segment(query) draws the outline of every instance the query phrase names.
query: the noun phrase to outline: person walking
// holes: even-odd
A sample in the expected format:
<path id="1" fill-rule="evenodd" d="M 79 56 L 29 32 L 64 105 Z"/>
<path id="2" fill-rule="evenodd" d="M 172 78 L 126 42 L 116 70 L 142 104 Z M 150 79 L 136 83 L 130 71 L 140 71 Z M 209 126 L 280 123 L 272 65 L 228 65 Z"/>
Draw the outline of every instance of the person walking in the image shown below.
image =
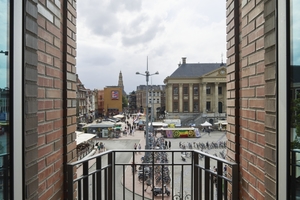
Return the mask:
<path id="1" fill-rule="evenodd" d="M 171 141 L 169 141 L 169 149 L 171 149 Z"/>
<path id="2" fill-rule="evenodd" d="M 135 142 L 134 147 L 135 152 L 137 149 L 137 144 Z"/>
<path id="3" fill-rule="evenodd" d="M 132 162 L 131 165 L 132 169 L 132 173 L 135 173 L 136 171 L 136 166 L 134 162 Z"/>
<path id="4" fill-rule="evenodd" d="M 139 152 L 141 149 L 141 144 L 139 143 L 138 148 Z M 139 153 L 141 153 L 140 151 Z"/>

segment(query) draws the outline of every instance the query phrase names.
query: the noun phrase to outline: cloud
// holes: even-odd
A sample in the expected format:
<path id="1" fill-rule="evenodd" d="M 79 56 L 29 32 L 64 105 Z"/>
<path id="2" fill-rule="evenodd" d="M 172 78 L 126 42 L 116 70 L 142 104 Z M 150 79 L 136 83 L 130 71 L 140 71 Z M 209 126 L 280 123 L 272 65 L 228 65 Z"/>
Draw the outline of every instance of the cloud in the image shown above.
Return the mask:
<path id="1" fill-rule="evenodd" d="M 136 89 L 137 85 L 146 85 L 145 77 L 134 75 L 138 71 L 141 73 L 145 72 L 147 67 L 146 60 L 148 55 L 149 61 L 149 71 L 152 73 L 159 71 L 159 75 L 151 77 L 153 84 L 162 85 L 165 78 L 173 73 L 176 69 L 183 56 L 187 57 L 187 62 L 191 63 L 200 62 L 221 62 L 221 54 L 226 55 L 226 2 L 218 0 L 175 0 L 153 0 L 149 1 L 131 0 L 124 0 L 120 1 L 110 0 L 87 0 L 83 1 L 78 1 L 78 12 L 77 35 L 78 40 L 77 71 L 83 83 L 89 88 L 96 88 L 100 89 L 108 85 L 118 85 L 118 80 L 119 72 L 122 71 L 125 90 L 128 92 Z M 224 55 L 223 60 L 227 61 Z"/>
<path id="2" fill-rule="evenodd" d="M 161 25 L 159 17 L 154 19 L 153 18 L 150 24 L 148 25 L 144 31 L 138 31 L 137 30 L 136 35 L 132 35 L 128 36 L 129 35 L 124 35 L 122 38 L 122 44 L 125 46 L 129 46 L 134 45 L 147 43 L 155 38 L 155 36 L 164 30 L 164 27 Z M 136 29 L 139 30 L 141 29 Z"/>

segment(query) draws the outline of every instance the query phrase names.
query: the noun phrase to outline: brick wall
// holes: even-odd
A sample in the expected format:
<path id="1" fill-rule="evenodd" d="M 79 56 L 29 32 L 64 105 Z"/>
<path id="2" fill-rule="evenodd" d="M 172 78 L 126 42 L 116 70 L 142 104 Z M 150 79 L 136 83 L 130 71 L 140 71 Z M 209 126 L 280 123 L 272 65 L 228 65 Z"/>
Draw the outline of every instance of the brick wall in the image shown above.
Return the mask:
<path id="1" fill-rule="evenodd" d="M 36 1 L 27 0 L 26 5 L 25 30 L 25 59 L 24 84 L 25 114 L 24 118 L 25 122 L 24 150 L 25 164 L 25 199 L 64 199 L 66 183 L 65 177 L 66 173 L 66 162 L 76 161 L 76 147 L 75 136 L 76 124 L 76 73 L 75 65 L 76 47 L 76 2 L 72 0 L 63 1 L 53 0 L 42 0 Z"/>
<path id="2" fill-rule="evenodd" d="M 227 74 L 228 122 L 228 158 L 239 163 L 239 173 L 240 177 L 239 182 L 240 199 L 275 199 L 276 195 L 276 156 L 275 147 L 276 129 L 275 125 L 276 107 L 276 84 L 275 79 L 276 63 L 275 42 L 276 44 L 275 20 L 274 16 L 275 10 L 275 1 L 249 0 L 242 1 L 234 0 L 227 0 L 227 67 L 228 65 Z"/>

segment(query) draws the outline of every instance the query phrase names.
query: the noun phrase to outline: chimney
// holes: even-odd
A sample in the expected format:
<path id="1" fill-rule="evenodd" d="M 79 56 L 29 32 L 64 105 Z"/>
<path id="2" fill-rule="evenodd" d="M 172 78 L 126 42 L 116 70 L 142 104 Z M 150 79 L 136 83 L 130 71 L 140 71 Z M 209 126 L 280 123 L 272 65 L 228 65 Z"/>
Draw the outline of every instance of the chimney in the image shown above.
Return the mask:
<path id="1" fill-rule="evenodd" d="M 186 64 L 186 57 L 182 57 L 182 64 Z"/>

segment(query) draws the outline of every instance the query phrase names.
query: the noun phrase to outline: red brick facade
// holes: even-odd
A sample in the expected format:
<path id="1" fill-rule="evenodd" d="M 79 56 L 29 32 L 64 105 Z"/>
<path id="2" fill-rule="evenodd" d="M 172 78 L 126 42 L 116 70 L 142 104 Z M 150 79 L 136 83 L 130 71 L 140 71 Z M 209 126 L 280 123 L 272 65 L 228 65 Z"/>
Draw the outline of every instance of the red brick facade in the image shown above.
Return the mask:
<path id="1" fill-rule="evenodd" d="M 275 49 L 275 44 L 276 38 L 274 12 L 275 14 L 275 2 L 258 0 L 254 1 L 249 1 L 227 0 L 227 58 L 228 74 L 227 78 L 228 118 L 228 131 L 227 135 L 228 139 L 228 159 L 235 161 L 239 164 L 239 195 L 240 199 L 276 199 L 276 145 L 274 141 L 276 137 L 276 105 L 275 60 L 276 56 Z"/>
<path id="2" fill-rule="evenodd" d="M 76 152 L 75 132 L 76 128 L 76 62 L 75 58 L 76 54 L 76 1 L 72 0 L 60 1 L 54 0 L 27 1 L 26 7 L 27 9 L 25 21 L 26 26 L 25 73 L 25 105 L 33 105 L 25 111 L 25 148 L 24 152 L 25 162 L 25 199 L 65 199 L 66 185 L 66 163 L 75 161 L 77 157 Z"/>

